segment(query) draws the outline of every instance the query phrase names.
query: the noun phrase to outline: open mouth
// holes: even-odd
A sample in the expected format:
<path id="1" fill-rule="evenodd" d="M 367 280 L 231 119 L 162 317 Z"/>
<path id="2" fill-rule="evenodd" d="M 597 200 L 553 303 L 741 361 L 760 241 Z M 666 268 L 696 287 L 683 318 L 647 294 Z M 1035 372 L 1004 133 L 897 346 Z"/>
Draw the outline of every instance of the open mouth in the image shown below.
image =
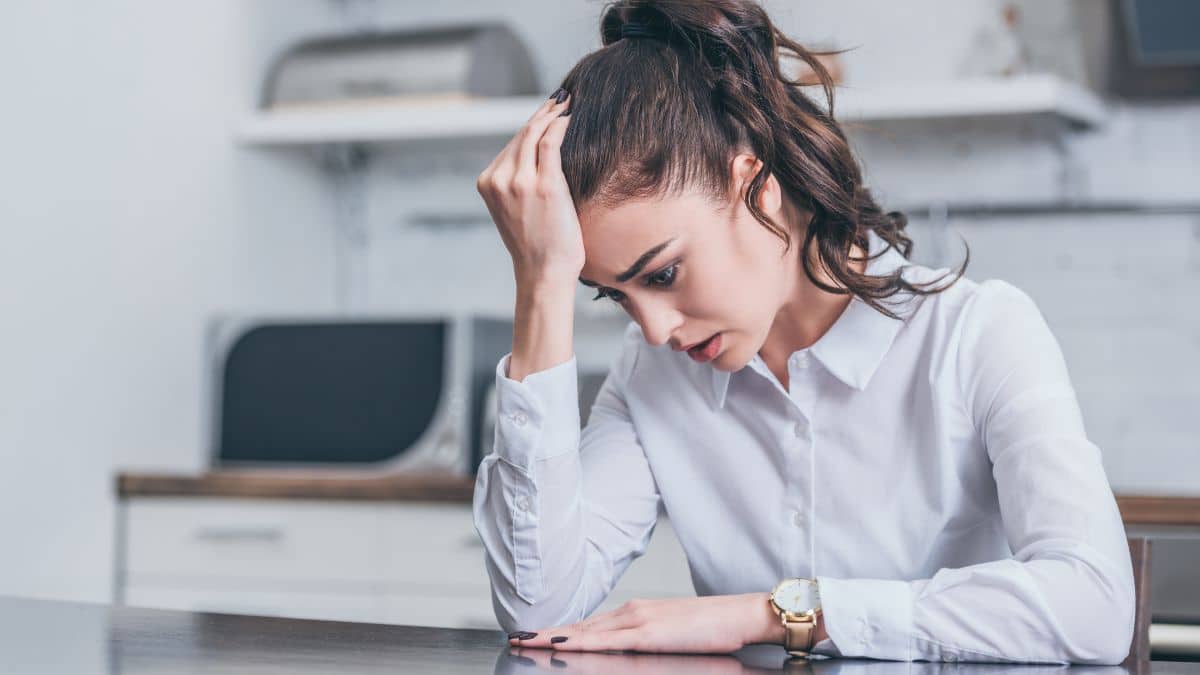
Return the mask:
<path id="1" fill-rule="evenodd" d="M 721 334 L 717 333 L 708 339 L 687 349 L 689 356 L 694 360 L 701 362 L 709 361 L 719 353 L 721 345 Z"/>

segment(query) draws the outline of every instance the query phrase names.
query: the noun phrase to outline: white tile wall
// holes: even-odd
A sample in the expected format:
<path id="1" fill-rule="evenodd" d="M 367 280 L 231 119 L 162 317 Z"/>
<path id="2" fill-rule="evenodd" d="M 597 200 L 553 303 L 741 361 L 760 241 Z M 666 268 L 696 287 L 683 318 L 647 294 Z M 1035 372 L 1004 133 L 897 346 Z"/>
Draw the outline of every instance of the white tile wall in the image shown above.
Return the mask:
<path id="1" fill-rule="evenodd" d="M 1024 289 L 1035 299 L 1063 348 L 1090 435 L 1102 450 L 1111 482 L 1117 490 L 1132 492 L 1200 493 L 1200 426 L 1194 413 L 1200 406 L 1200 216 L 1075 216 L 957 221 L 950 223 L 972 246 L 972 261 L 968 273 L 973 279 L 1002 278 Z"/>

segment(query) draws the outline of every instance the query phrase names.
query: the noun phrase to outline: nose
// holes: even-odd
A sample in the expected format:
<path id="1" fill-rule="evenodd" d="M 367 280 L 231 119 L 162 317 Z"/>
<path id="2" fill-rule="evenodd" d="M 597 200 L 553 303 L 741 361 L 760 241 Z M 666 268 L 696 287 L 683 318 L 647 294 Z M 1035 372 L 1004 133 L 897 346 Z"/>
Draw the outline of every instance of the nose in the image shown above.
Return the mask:
<path id="1" fill-rule="evenodd" d="M 643 302 L 636 308 L 634 318 L 638 323 L 648 344 L 656 346 L 666 344 L 682 323 L 682 314 L 665 302 Z"/>

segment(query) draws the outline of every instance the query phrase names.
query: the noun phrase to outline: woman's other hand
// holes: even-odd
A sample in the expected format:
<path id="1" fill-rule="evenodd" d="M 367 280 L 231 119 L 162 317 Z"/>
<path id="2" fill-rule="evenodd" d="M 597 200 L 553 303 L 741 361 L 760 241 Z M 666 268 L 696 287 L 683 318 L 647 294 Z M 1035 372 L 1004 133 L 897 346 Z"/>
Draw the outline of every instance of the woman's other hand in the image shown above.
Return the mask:
<path id="1" fill-rule="evenodd" d="M 526 647 L 547 647 L 563 651 L 587 651 L 628 650 L 645 652 L 696 653 L 729 653 L 753 643 L 783 643 L 783 629 L 778 615 L 770 607 L 767 593 L 746 594 L 664 599 L 640 599 L 629 601 L 616 610 L 597 614 L 578 623 L 553 628 L 529 629 L 537 635 L 528 639 L 510 639 L 510 645 Z"/>

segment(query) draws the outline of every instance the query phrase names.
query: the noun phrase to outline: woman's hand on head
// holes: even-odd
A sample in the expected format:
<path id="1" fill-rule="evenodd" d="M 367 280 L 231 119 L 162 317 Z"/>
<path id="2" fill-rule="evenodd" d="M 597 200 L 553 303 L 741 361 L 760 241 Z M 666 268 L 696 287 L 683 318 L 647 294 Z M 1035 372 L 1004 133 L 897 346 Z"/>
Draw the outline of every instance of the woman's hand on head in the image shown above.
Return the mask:
<path id="1" fill-rule="evenodd" d="M 477 179 L 477 186 L 512 258 L 518 284 L 567 283 L 573 288 L 584 263 L 584 250 L 578 217 L 561 166 L 561 144 L 570 118 L 561 114 L 568 107 L 569 97 L 558 102 L 551 96 L 529 119 Z"/>
<path id="2" fill-rule="evenodd" d="M 782 629 L 778 616 L 770 610 L 766 592 L 744 594 L 662 599 L 645 599 L 633 600 L 612 611 L 597 614 L 579 623 L 550 628 L 530 628 L 537 636 L 527 639 L 510 639 L 510 645 L 526 647 L 546 647 L 564 651 L 624 651 L 684 653 L 730 653 L 752 643 L 782 643 Z"/>

